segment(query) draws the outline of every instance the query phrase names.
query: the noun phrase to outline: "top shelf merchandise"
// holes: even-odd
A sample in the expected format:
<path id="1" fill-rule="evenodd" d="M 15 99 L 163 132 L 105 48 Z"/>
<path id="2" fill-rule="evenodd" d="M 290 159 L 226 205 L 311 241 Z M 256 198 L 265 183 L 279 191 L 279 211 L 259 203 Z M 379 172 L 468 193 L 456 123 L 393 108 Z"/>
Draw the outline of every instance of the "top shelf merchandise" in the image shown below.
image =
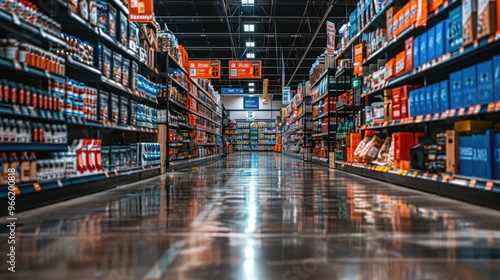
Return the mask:
<path id="1" fill-rule="evenodd" d="M 236 126 L 236 134 L 233 138 L 234 151 L 272 151 L 275 144 L 276 146 L 276 131 L 275 122 L 269 121 L 252 122 L 244 121 L 237 121 Z"/>

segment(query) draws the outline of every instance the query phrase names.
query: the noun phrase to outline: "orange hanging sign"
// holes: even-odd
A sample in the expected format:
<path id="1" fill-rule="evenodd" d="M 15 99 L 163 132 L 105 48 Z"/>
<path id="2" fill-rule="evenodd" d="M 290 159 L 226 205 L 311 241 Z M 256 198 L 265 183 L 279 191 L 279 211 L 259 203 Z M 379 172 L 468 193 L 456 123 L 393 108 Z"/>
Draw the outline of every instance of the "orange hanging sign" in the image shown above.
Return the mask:
<path id="1" fill-rule="evenodd" d="M 255 60 L 253 61 L 229 61 L 229 79 L 261 79 L 261 60 Z"/>
<path id="2" fill-rule="evenodd" d="M 220 79 L 220 60 L 216 60 L 212 61 L 208 60 L 206 61 L 189 61 L 189 76 L 192 78 Z"/>
<path id="3" fill-rule="evenodd" d="M 153 6 L 153 0 L 129 0 L 128 3 L 129 13 L 129 17 L 128 17 L 130 22 L 153 22 L 155 21 L 154 17 Z"/>

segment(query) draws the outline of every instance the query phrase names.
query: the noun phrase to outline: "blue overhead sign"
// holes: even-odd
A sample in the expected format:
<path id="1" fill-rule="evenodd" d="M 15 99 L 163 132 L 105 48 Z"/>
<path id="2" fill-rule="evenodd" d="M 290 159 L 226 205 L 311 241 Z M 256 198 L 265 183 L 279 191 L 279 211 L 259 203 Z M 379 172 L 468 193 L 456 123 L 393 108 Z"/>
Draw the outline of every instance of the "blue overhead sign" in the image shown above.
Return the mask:
<path id="1" fill-rule="evenodd" d="M 243 103 L 244 101 L 243 108 L 243 109 L 248 110 L 260 109 L 259 108 L 259 97 L 243 97 Z"/>
<path id="2" fill-rule="evenodd" d="M 244 89 L 242 88 L 222 88 L 221 90 L 221 94 L 242 94 L 244 93 Z"/>

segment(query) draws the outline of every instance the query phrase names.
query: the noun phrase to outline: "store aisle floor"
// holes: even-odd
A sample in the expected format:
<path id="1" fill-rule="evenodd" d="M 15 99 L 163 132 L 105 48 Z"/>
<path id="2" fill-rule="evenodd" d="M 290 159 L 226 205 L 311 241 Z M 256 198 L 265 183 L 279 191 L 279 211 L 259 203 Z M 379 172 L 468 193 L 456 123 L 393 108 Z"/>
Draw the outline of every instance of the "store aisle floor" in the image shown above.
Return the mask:
<path id="1" fill-rule="evenodd" d="M 293 280 L 308 279 L 500 279 L 500 212 L 394 186 L 309 164 L 292 158 L 271 153 L 239 153 L 190 172 L 179 172 L 62 203 L 18 214 L 18 226 L 16 234 L 16 273 L 7 272 L 8 234 L 3 216 L 0 234 L 1 269 L 0 279 L 109 279 L 114 280 L 129 279 L 245 279 L 252 280 L 275 279 Z"/>

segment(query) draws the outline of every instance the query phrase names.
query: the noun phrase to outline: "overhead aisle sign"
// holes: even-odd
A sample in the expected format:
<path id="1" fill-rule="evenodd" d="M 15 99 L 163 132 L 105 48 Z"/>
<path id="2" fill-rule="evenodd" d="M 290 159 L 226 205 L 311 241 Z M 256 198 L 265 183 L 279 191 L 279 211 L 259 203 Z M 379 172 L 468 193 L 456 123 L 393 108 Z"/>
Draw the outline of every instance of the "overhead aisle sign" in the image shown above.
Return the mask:
<path id="1" fill-rule="evenodd" d="M 220 78 L 220 61 L 216 60 L 212 61 L 189 61 L 189 75 L 191 78 L 195 78 L 216 79 Z"/>
<path id="2" fill-rule="evenodd" d="M 335 50 L 335 40 L 336 32 L 335 25 L 333 22 L 327 21 L 327 53 L 333 55 Z"/>
<path id="3" fill-rule="evenodd" d="M 244 97 L 243 100 L 244 104 L 243 105 L 243 109 L 246 110 L 258 110 L 259 108 L 259 97 Z"/>
<path id="4" fill-rule="evenodd" d="M 290 104 L 290 94 L 291 92 L 290 87 L 283 87 L 282 98 L 282 103 L 283 105 L 287 105 Z"/>
<path id="5" fill-rule="evenodd" d="M 229 79 L 260 79 L 262 71 L 261 70 L 261 60 L 255 60 L 253 61 L 229 61 Z"/>
<path id="6" fill-rule="evenodd" d="M 129 16 L 128 17 L 130 22 L 153 22 L 155 21 L 154 17 L 153 6 L 153 0 L 129 0 L 128 3 L 129 12 Z"/>
<path id="7" fill-rule="evenodd" d="M 242 88 L 222 88 L 221 90 L 221 94 L 242 94 L 244 93 L 244 89 Z"/>
<path id="8" fill-rule="evenodd" d="M 263 101 L 263 105 L 267 105 L 269 100 L 267 99 L 269 98 L 268 93 L 268 79 L 264 79 L 263 82 L 263 90 L 262 95 Z"/>

